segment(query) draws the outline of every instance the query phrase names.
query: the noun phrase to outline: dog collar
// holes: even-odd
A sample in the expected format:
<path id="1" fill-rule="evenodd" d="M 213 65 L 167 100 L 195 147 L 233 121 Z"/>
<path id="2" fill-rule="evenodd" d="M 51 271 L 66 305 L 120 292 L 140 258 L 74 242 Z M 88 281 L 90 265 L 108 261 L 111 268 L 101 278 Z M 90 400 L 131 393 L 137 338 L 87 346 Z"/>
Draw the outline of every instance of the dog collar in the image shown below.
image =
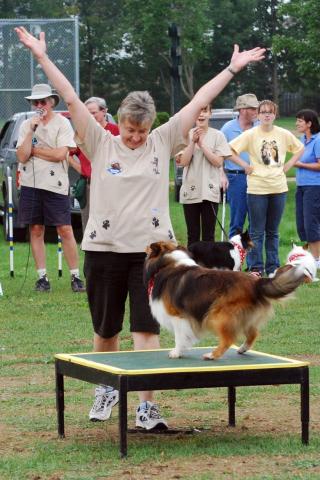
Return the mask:
<path id="1" fill-rule="evenodd" d="M 240 262 L 241 266 L 243 265 L 245 257 L 246 257 L 246 253 L 245 249 L 238 244 L 232 241 L 230 243 L 238 250 L 240 257 Z"/>
<path id="2" fill-rule="evenodd" d="M 149 280 L 147 289 L 148 295 L 149 298 L 152 294 L 154 286 L 154 276 Z"/>

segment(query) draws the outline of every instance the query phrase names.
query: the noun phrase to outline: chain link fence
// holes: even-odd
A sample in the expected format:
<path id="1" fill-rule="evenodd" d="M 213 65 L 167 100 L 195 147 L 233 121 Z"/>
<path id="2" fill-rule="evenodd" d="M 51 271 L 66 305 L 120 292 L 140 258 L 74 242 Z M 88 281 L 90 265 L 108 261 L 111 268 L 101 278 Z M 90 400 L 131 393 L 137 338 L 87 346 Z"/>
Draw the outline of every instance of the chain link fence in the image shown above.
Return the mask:
<path id="1" fill-rule="evenodd" d="M 79 95 L 79 35 L 78 16 L 66 19 L 0 19 L 0 60 L 0 124 L 14 113 L 27 110 L 30 108 L 24 97 L 29 95 L 33 85 L 39 83 L 48 83 L 46 76 L 31 54 L 19 41 L 14 29 L 18 26 L 23 26 L 33 34 L 38 36 L 41 31 L 45 31 L 48 51 L 49 56 L 69 80 Z M 62 100 L 59 104 L 59 109 L 66 109 Z"/>

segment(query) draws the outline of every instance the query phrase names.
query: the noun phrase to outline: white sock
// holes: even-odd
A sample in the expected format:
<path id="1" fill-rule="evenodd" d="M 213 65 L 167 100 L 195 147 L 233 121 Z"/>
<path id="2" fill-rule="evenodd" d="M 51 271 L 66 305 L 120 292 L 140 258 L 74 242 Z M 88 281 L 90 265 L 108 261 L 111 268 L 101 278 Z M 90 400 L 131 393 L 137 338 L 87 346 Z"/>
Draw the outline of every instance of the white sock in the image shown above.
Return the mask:
<path id="1" fill-rule="evenodd" d="M 73 275 L 78 278 L 80 277 L 79 269 L 70 269 L 70 272 L 71 276 Z"/>
<path id="2" fill-rule="evenodd" d="M 41 278 L 46 275 L 46 268 L 41 268 L 43 269 L 37 269 L 37 272 L 39 276 L 39 278 Z"/>

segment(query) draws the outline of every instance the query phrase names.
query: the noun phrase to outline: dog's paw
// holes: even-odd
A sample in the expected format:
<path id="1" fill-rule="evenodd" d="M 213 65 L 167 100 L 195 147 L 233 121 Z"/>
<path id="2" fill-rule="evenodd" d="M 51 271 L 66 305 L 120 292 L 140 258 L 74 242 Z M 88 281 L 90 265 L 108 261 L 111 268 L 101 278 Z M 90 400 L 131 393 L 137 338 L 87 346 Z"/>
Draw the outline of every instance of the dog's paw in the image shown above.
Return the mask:
<path id="1" fill-rule="evenodd" d="M 237 354 L 242 354 L 246 352 L 247 352 L 248 349 L 245 343 L 243 344 L 239 347 L 239 348 L 237 352 L 239 353 Z"/>
<path id="2" fill-rule="evenodd" d="M 180 351 L 177 349 L 175 348 L 169 352 L 169 357 L 173 359 L 176 358 L 180 358 L 182 355 Z"/>
<path id="3" fill-rule="evenodd" d="M 203 359 L 206 360 L 215 360 L 215 359 L 212 352 L 204 354 L 203 355 Z"/>

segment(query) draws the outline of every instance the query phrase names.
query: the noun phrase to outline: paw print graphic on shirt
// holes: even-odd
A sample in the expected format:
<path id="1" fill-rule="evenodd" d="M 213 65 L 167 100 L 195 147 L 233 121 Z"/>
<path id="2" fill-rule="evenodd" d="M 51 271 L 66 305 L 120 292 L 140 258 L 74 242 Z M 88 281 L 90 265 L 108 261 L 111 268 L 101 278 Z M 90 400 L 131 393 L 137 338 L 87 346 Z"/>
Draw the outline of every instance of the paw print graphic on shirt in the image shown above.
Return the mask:
<path id="1" fill-rule="evenodd" d="M 110 226 L 110 224 L 109 220 L 105 220 L 104 222 L 103 220 L 102 227 L 107 230 Z"/>
<path id="2" fill-rule="evenodd" d="M 94 239 L 97 235 L 96 230 L 95 230 L 91 232 L 89 236 L 93 241 Z"/>
<path id="3" fill-rule="evenodd" d="M 160 174 L 159 167 L 159 160 L 155 155 L 152 162 L 153 168 L 153 172 L 155 175 L 159 175 Z"/>
<path id="4" fill-rule="evenodd" d="M 152 223 L 153 224 L 155 228 L 159 227 L 160 224 L 159 219 L 160 218 L 154 217 L 153 216 Z"/>

